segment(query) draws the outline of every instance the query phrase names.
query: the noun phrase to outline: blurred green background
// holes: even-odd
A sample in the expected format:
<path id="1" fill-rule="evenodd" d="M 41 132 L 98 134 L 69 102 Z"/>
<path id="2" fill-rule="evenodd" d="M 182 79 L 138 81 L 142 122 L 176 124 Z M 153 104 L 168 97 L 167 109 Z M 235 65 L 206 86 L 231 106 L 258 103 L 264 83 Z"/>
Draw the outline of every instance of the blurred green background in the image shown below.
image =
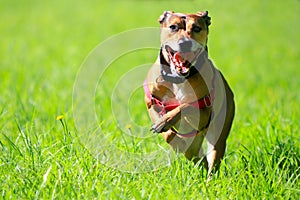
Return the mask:
<path id="1" fill-rule="evenodd" d="M 159 26 L 157 20 L 164 10 L 192 13 L 198 11 L 208 10 L 212 20 L 209 36 L 209 55 L 215 64 L 223 73 L 234 91 L 237 109 L 232 132 L 228 140 L 229 161 L 228 174 L 223 174 L 223 183 L 218 181 L 214 182 L 216 190 L 203 192 L 208 199 L 218 195 L 222 197 L 246 197 L 242 194 L 252 193 L 253 197 L 267 197 L 286 195 L 294 198 L 299 192 L 299 181 L 282 183 L 280 177 L 272 176 L 274 185 L 267 181 L 265 186 L 262 181 L 268 172 L 256 182 L 253 177 L 252 187 L 247 190 L 237 190 L 250 175 L 247 173 L 240 175 L 241 182 L 229 184 L 231 180 L 237 178 L 233 172 L 239 173 L 243 172 L 240 159 L 248 153 L 257 157 L 246 160 L 247 164 L 259 160 L 253 173 L 258 176 L 261 169 L 259 163 L 272 158 L 267 154 L 278 147 L 282 152 L 296 152 L 294 157 L 299 157 L 299 147 L 300 55 L 299 41 L 300 31 L 299 22 L 300 4 L 298 0 L 277 1 L 255 0 L 251 1 L 231 0 L 217 1 L 183 0 L 158 0 L 72 1 L 68 0 L 60 1 L 13 0 L 0 2 L 0 145 L 1 149 L 0 158 L 0 196 L 4 197 L 60 197 L 66 195 L 75 198 L 86 196 L 108 198 L 147 198 L 146 194 L 151 193 L 153 198 L 197 198 L 196 193 L 184 188 L 185 182 L 177 182 L 157 180 L 157 174 L 134 177 L 106 169 L 102 172 L 89 170 L 97 165 L 84 150 L 76 150 L 77 143 L 63 140 L 64 131 L 55 117 L 62 114 L 71 134 L 77 133 L 72 117 L 72 93 L 76 75 L 83 61 L 98 44 L 111 36 L 130 29 Z M 129 56 L 122 63 L 129 63 L 123 67 L 130 69 L 132 63 L 154 62 L 157 51 L 149 51 L 144 54 L 140 52 L 139 57 Z M 170 170 L 192 168 L 184 162 L 176 165 Z M 132 113 L 146 113 L 145 107 L 140 105 Z M 169 193 L 164 190 L 159 190 L 160 186 L 171 189 L 175 187 L 177 192 Z M 116 183 L 125 190 L 108 187 L 106 180 L 110 184 Z M 92 178 L 80 177 L 82 167 Z M 146 179 L 151 180 L 149 185 L 153 184 L 156 188 L 143 186 Z M 230 194 L 220 192 L 221 188 L 232 189 Z M 299 166 L 296 165 L 294 178 L 299 176 Z M 45 175 L 53 178 L 46 185 Z M 262 165 L 271 172 L 274 166 Z M 100 178 L 101 173 L 107 175 L 108 179 Z M 176 172 L 168 172 L 170 176 L 177 176 Z M 103 111 L 103 116 L 110 115 L 109 111 Z M 247 147 L 246 153 L 242 151 L 241 146 Z M 66 146 L 70 151 L 66 152 L 62 151 Z M 241 150 L 241 156 L 234 153 Z M 199 185 L 198 190 L 207 186 Z M 71 177 L 78 177 L 75 182 Z M 198 178 L 204 183 L 205 178 Z M 145 117 L 141 123 L 145 125 Z M 99 184 L 94 183 L 99 178 Z M 112 178 L 112 176 L 125 179 Z M 101 95 L 96 98 L 101 99 Z"/>

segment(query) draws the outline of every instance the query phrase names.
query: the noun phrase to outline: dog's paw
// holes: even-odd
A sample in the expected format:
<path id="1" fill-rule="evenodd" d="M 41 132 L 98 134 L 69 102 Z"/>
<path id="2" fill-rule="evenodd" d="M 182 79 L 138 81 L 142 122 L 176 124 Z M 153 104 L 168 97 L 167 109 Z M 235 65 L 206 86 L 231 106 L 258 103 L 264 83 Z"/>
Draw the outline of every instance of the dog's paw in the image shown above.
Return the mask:
<path id="1" fill-rule="evenodd" d="M 154 132 L 155 133 L 160 133 L 166 131 L 171 128 L 172 124 L 173 126 L 173 121 L 169 116 L 165 115 L 163 117 L 159 118 L 156 122 L 152 124 L 152 126 L 150 130 Z"/>
<path id="2" fill-rule="evenodd" d="M 149 129 L 155 133 L 160 133 L 164 131 L 165 131 L 166 121 L 167 120 L 163 117 L 161 118 L 154 123 L 153 122 L 151 129 Z"/>

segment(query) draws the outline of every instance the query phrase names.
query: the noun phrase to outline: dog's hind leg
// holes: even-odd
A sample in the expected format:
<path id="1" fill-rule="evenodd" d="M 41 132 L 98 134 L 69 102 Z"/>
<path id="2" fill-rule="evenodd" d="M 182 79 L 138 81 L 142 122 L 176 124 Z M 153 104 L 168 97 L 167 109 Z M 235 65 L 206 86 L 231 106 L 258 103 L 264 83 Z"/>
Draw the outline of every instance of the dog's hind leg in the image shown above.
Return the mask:
<path id="1" fill-rule="evenodd" d="M 235 110 L 234 103 L 233 101 L 227 101 L 226 114 L 225 121 L 221 119 L 221 118 L 225 117 L 220 114 L 214 118 L 209 128 L 206 138 L 207 138 L 208 150 L 207 154 L 208 170 L 208 175 L 211 176 L 214 172 L 218 170 L 221 160 L 223 157 L 225 152 L 226 146 L 226 141 L 229 134 L 231 128 Z M 217 134 L 221 126 L 221 134 Z"/>

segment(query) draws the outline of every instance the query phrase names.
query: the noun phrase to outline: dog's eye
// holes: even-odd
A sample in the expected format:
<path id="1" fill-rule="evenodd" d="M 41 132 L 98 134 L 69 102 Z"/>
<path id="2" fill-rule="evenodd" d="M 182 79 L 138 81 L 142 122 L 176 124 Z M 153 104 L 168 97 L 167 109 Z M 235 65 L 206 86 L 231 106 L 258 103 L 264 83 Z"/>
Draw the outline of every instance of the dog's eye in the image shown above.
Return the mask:
<path id="1" fill-rule="evenodd" d="M 172 32 L 177 32 L 179 29 L 178 25 L 172 25 L 168 27 L 170 28 Z"/>
<path id="2" fill-rule="evenodd" d="M 192 31 L 198 33 L 202 30 L 202 28 L 198 26 L 193 26 Z"/>

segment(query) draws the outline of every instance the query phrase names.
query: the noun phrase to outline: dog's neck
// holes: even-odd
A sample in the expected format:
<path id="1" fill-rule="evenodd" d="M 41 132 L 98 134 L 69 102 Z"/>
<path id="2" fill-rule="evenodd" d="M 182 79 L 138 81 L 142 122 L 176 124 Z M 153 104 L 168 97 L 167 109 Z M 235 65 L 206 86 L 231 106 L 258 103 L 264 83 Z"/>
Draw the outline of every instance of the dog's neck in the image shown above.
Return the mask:
<path id="1" fill-rule="evenodd" d="M 177 84 L 183 83 L 186 80 L 190 78 L 199 72 L 204 64 L 207 59 L 208 61 L 208 55 L 206 50 L 203 51 L 198 58 L 197 62 L 196 62 L 195 66 L 192 66 L 189 73 L 186 77 L 182 77 L 177 74 L 172 73 L 170 69 L 169 64 L 164 57 L 164 56 L 161 48 L 160 53 L 160 62 L 161 72 L 162 78 L 166 81 Z"/>

